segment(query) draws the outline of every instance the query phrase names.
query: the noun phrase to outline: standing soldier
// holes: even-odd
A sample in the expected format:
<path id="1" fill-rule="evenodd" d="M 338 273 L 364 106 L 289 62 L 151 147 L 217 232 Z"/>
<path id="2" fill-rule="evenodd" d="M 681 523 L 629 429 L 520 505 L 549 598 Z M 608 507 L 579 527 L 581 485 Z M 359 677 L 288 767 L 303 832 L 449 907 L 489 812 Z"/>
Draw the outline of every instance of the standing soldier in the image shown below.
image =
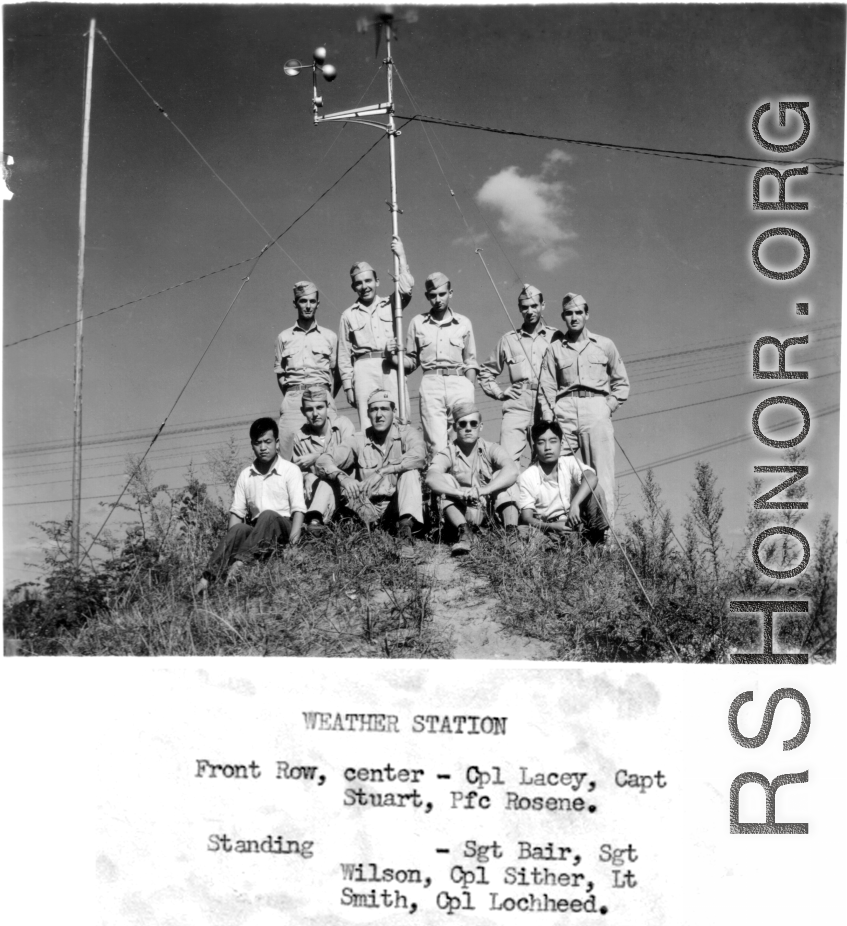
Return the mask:
<path id="1" fill-rule="evenodd" d="M 337 412 L 332 395 L 336 392 L 337 362 L 337 334 L 316 324 L 316 314 L 319 304 L 319 291 L 312 282 L 302 281 L 294 285 L 294 304 L 297 310 L 297 321 L 293 326 L 282 331 L 277 338 L 274 368 L 283 397 L 280 409 L 279 428 L 279 453 L 284 460 L 291 460 L 295 435 L 306 421 L 301 409 L 301 392 L 311 386 L 323 386 L 327 391 L 330 417 L 335 419 Z"/>
<path id="2" fill-rule="evenodd" d="M 354 264 L 350 271 L 352 281 L 351 286 L 357 296 L 357 302 L 342 313 L 338 337 L 338 369 L 348 402 L 359 411 L 360 430 L 364 431 L 369 424 L 367 409 L 367 398 L 374 390 L 381 389 L 388 391 L 394 402 L 398 405 L 397 373 L 386 353 L 386 345 L 395 338 L 393 314 L 395 297 L 377 298 L 378 277 L 370 264 L 362 261 Z M 401 305 L 404 309 L 411 300 L 414 281 L 409 269 L 402 241 L 398 236 L 392 236 L 391 251 L 398 256 L 400 273 L 396 283 L 401 299 Z M 408 395 L 406 391 L 406 406 L 408 409 Z"/>
<path id="3" fill-rule="evenodd" d="M 430 312 L 416 316 L 409 325 L 406 344 L 405 369 L 408 374 L 421 365 L 423 373 L 420 389 L 420 412 L 423 431 L 428 450 L 433 453 L 446 449 L 448 444 L 448 412 L 453 405 L 460 402 L 475 402 L 474 386 L 478 369 L 473 331 L 470 320 L 452 310 L 450 306 L 453 294 L 449 278 L 441 272 L 434 272 L 425 280 L 425 294 L 430 304 Z M 388 348 L 397 351 L 396 341 Z"/>
<path id="4" fill-rule="evenodd" d="M 591 333 L 586 326 L 589 313 L 589 306 L 581 295 L 569 292 L 563 300 L 564 337 L 550 345 L 542 365 L 539 389 L 539 404 L 542 419 L 547 422 L 557 419 L 563 432 L 566 448 L 572 452 L 580 448 L 584 462 L 595 470 L 609 509 L 606 513 L 609 524 L 613 522 L 615 508 L 614 467 L 615 446 L 611 415 L 628 398 L 630 386 L 623 362 L 614 343 L 608 338 Z"/>
<path id="5" fill-rule="evenodd" d="M 526 284 L 519 295 L 518 305 L 524 321 L 520 329 L 510 331 L 501 337 L 493 356 L 479 371 L 480 386 L 487 395 L 504 403 L 499 443 L 519 467 L 524 448 L 529 447 L 529 432 L 535 412 L 540 371 L 544 356 L 550 343 L 563 337 L 560 331 L 543 323 L 542 315 L 545 307 L 543 294 L 534 286 Z M 502 372 L 508 366 L 509 386 L 503 391 L 494 380 Z"/>

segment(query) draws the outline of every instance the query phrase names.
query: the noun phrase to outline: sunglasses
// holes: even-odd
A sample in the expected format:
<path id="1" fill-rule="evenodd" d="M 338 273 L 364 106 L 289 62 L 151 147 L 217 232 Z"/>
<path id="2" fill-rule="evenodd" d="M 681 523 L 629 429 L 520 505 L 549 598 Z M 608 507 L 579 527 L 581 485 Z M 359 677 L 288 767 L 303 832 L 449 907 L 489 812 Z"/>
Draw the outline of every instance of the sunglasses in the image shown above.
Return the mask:
<path id="1" fill-rule="evenodd" d="M 475 420 L 469 421 L 464 419 L 457 422 L 457 427 L 462 428 L 468 427 L 469 428 L 477 428 L 480 424 L 480 420 Z"/>

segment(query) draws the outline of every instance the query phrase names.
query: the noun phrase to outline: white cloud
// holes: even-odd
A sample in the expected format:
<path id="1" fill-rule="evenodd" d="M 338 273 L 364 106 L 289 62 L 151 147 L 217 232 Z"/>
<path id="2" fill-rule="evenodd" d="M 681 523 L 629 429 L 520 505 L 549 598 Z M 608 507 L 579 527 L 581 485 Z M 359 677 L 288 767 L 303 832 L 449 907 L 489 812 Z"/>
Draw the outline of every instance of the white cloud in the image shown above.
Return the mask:
<path id="1" fill-rule="evenodd" d="M 550 272 L 575 255 L 575 251 L 568 243 L 576 238 L 577 234 L 567 221 L 570 212 L 566 204 L 566 194 L 570 189 L 565 181 L 553 179 L 561 167 L 572 162 L 573 158 L 561 149 L 553 149 L 545 158 L 537 175 L 522 175 L 517 167 L 509 166 L 487 179 L 476 195 L 477 202 L 499 212 L 498 227 L 508 243 L 516 245 L 523 256 L 534 256 L 542 269 Z"/>

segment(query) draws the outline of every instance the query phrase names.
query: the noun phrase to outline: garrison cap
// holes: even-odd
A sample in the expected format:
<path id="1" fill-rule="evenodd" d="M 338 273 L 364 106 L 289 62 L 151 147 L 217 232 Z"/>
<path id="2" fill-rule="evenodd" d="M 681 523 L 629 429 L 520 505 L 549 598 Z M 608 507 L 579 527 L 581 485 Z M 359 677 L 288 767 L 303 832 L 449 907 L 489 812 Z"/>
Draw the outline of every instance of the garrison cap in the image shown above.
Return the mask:
<path id="1" fill-rule="evenodd" d="M 540 302 L 543 302 L 543 294 L 538 288 L 530 284 L 525 284 L 522 289 L 519 295 L 519 300 L 525 298 L 535 298 L 537 297 Z"/>
<path id="2" fill-rule="evenodd" d="M 376 274 L 372 266 L 368 263 L 364 261 L 357 262 L 351 267 L 350 272 L 351 278 L 355 279 L 356 276 L 362 273 L 369 272 Z"/>
<path id="3" fill-rule="evenodd" d="M 308 401 L 328 402 L 328 391 L 326 387 L 319 385 L 312 385 L 303 390 L 301 404 L 304 404 Z"/>
<path id="4" fill-rule="evenodd" d="M 312 293 L 318 294 L 318 289 L 316 285 L 309 281 L 301 281 L 296 283 L 293 288 L 294 297 L 296 300 L 299 296 L 308 295 Z"/>
<path id="5" fill-rule="evenodd" d="M 463 401 L 455 403 L 452 407 L 451 412 L 454 423 L 466 416 L 474 413 L 479 414 L 479 410 L 475 402 L 471 401 Z"/>
<path id="6" fill-rule="evenodd" d="M 377 389 L 368 396 L 367 403 L 368 408 L 375 404 L 382 402 L 389 402 L 393 408 L 395 404 L 391 396 L 386 389 Z"/>
<path id="7" fill-rule="evenodd" d="M 450 286 L 450 279 L 443 273 L 437 271 L 430 274 L 425 281 L 425 290 L 427 291 L 439 288 L 445 285 Z"/>
<path id="8" fill-rule="evenodd" d="M 583 305 L 587 307 L 587 303 L 583 296 L 569 291 L 562 300 L 562 306 L 563 308 L 570 304 L 576 306 Z"/>

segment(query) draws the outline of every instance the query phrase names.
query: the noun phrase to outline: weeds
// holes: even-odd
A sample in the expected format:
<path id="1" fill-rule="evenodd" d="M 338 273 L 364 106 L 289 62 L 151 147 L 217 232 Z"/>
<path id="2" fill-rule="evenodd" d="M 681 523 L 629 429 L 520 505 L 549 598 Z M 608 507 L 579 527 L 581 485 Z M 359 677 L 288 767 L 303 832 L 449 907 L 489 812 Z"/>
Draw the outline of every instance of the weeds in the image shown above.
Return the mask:
<path id="1" fill-rule="evenodd" d="M 743 554 L 732 556 L 721 539 L 720 524 L 724 508 L 710 465 L 698 461 L 682 540 L 677 540 L 670 513 L 663 504 L 660 488 L 649 471 L 642 490 L 644 516 L 630 518 L 618 536 L 645 588 L 650 601 L 643 596 L 618 545 L 611 537 L 602 553 L 572 538 L 559 545 L 535 530 L 523 546 L 513 551 L 502 545 L 477 545 L 470 559 L 473 568 L 489 580 L 500 601 L 502 622 L 509 631 L 551 642 L 556 648 L 557 658 L 570 660 L 726 662 L 733 651 L 760 649 L 757 617 L 728 614 L 729 598 L 801 596 L 809 601 L 809 613 L 782 617 L 777 636 L 778 648 L 810 652 L 814 657 L 828 659 L 834 657 L 836 588 L 835 583 L 836 536 L 827 517 L 823 520 L 814 543 L 814 555 L 808 567 L 793 583 L 766 578 L 750 561 L 749 549 L 758 533 L 779 517 L 779 524 L 797 525 L 801 509 L 769 517 L 751 503 L 746 530 L 747 540 Z M 788 569 L 797 562 L 798 552 L 781 538 L 763 546 L 762 558 L 771 568 Z M 805 498 L 805 487 L 799 482 L 786 493 L 793 502 Z M 754 498 L 762 493 L 760 484 L 750 486 Z M 796 463 L 800 455 L 790 451 L 786 461 Z"/>
<path id="2" fill-rule="evenodd" d="M 325 533 L 244 572 L 236 586 L 217 585 L 199 599 L 192 591 L 227 523 L 228 513 L 191 468 L 178 492 L 156 483 L 152 472 L 130 460 L 129 502 L 122 507 L 134 517 L 120 539 L 104 532 L 96 552 L 76 570 L 71 557 L 69 522 L 40 525 L 44 541 L 43 582 L 18 585 L 6 595 L 4 632 L 21 655 L 255 655 L 438 658 L 451 655 L 451 643 L 432 621 L 434 573 L 398 557 L 396 539 L 347 520 L 329 527 Z M 763 487 L 753 481 L 743 552 L 734 555 L 721 540 L 722 498 L 709 464 L 697 463 L 681 540 L 651 471 L 643 483 L 643 516 L 629 517 L 617 536 L 646 591 L 646 598 L 614 539 L 602 552 L 571 539 L 557 544 L 535 531 L 526 542 L 511 547 L 502 531 L 491 531 L 474 546 L 467 567 L 485 578 L 500 604 L 499 619 L 507 631 L 552 642 L 557 658 L 570 660 L 726 662 L 731 651 L 760 648 L 757 617 L 728 614 L 728 599 L 797 596 L 809 601 L 809 612 L 780 619 L 776 648 L 808 652 L 818 659 L 834 659 L 835 643 L 837 537 L 827 517 L 820 524 L 809 565 L 790 582 L 766 577 L 751 562 L 749 552 L 754 537 L 771 524 L 797 526 L 804 510 L 777 511 L 753 506 Z M 790 570 L 801 556 L 798 545 L 777 534 L 760 548 L 761 559 L 770 569 Z M 234 445 L 216 452 L 210 467 L 217 482 L 231 484 L 240 466 Z M 794 503 L 808 500 L 802 480 L 784 493 Z M 789 450 L 785 461 L 797 465 L 803 454 Z"/>

